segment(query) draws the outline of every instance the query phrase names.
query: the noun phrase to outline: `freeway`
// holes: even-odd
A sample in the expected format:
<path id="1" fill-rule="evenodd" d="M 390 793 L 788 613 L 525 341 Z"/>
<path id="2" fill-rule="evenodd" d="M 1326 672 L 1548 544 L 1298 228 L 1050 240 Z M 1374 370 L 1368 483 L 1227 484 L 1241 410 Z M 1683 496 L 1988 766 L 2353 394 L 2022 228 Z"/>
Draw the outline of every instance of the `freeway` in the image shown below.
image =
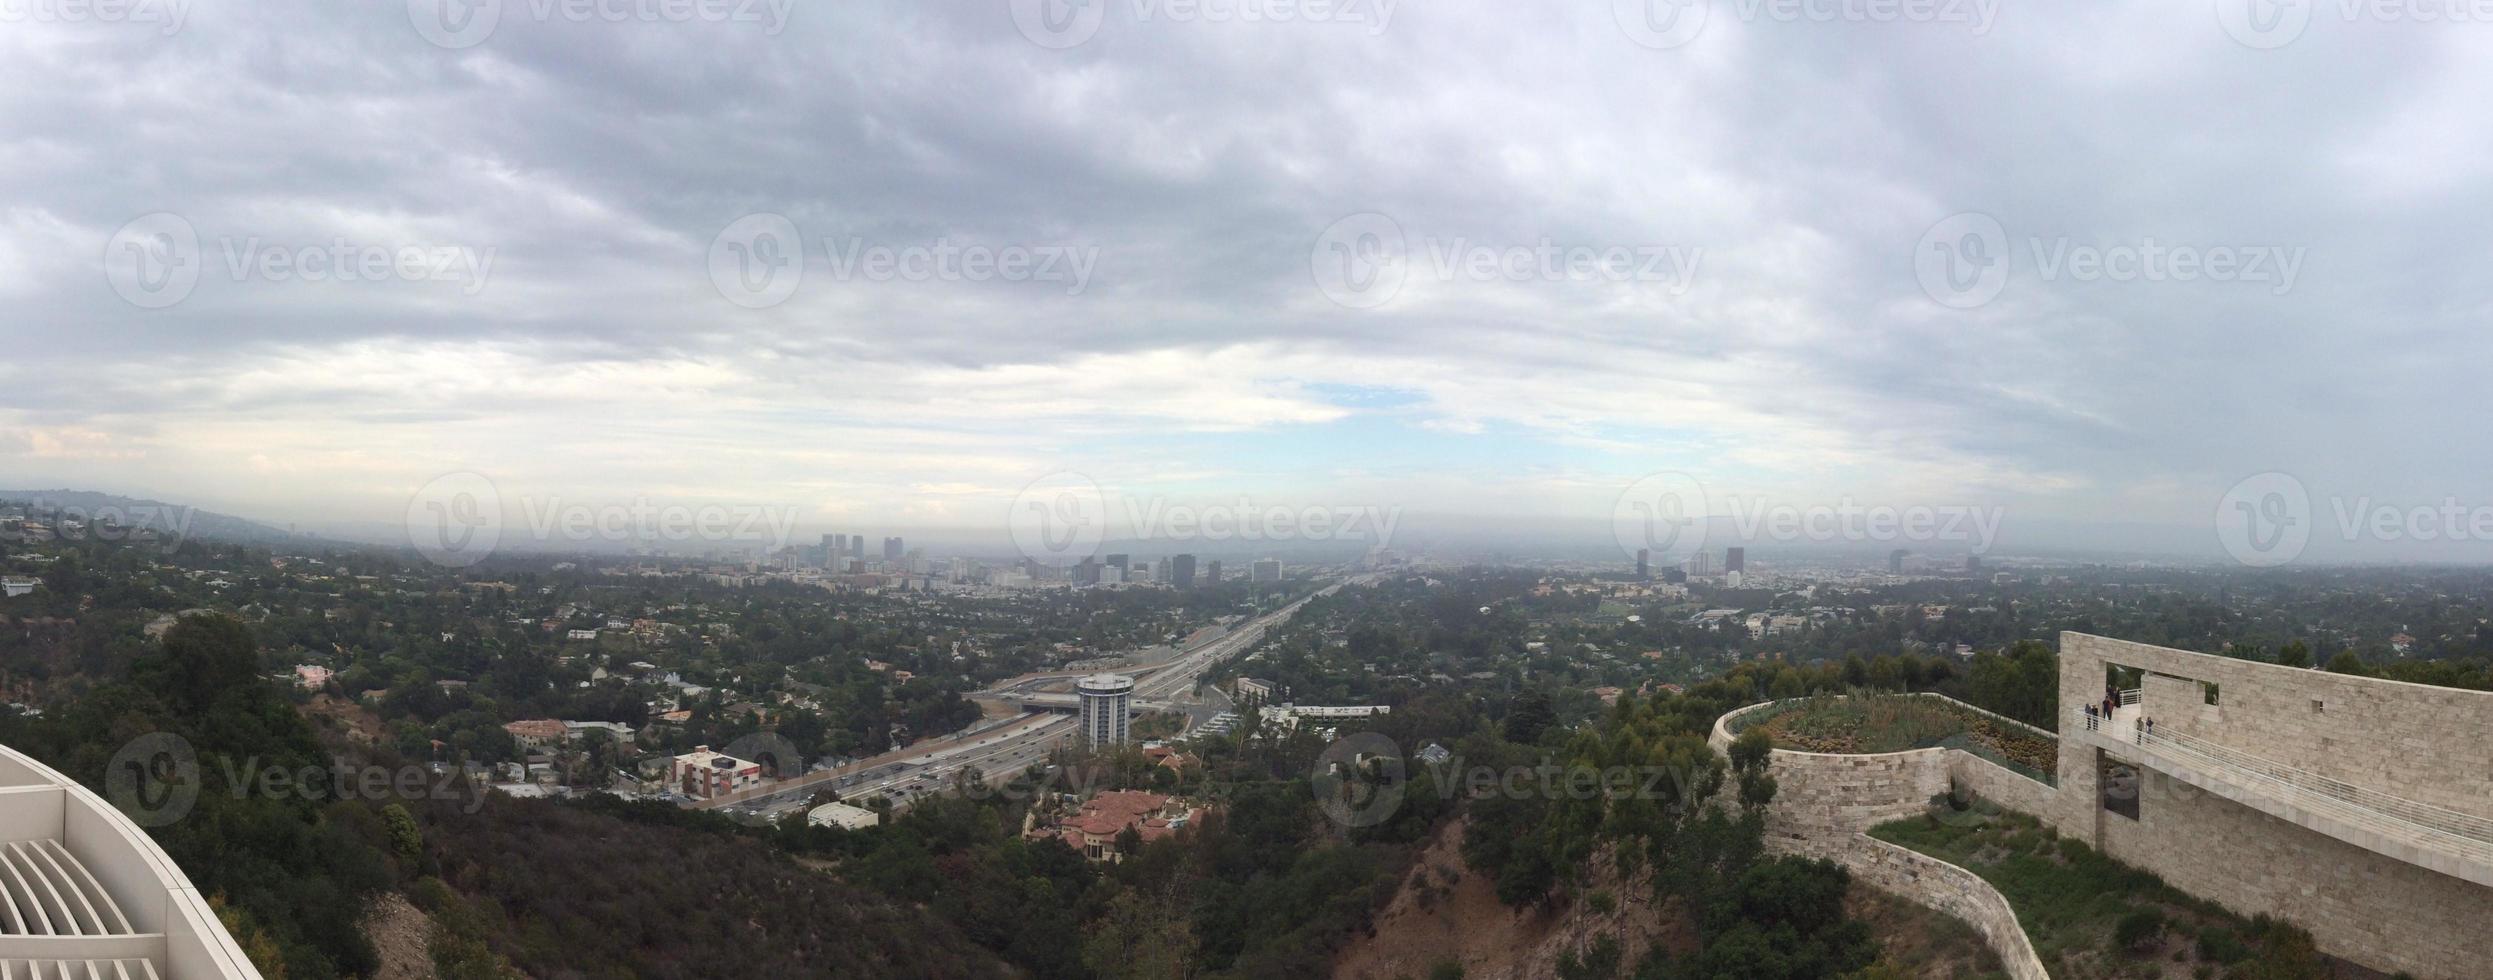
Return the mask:
<path id="1" fill-rule="evenodd" d="M 844 800 L 886 795 L 902 806 L 911 798 L 946 789 L 963 769 L 974 767 L 987 775 L 1014 772 L 1044 760 L 1051 750 L 1075 735 L 1074 716 L 1027 712 L 1007 724 L 986 726 L 962 735 L 913 746 L 838 769 L 819 772 L 691 805 L 695 809 L 731 809 L 754 813 L 785 808 L 791 801 L 824 789 L 835 790 Z M 1134 700 L 1167 701 L 1192 690 L 1206 671 L 1219 662 L 1254 647 L 1272 627 L 1285 622 L 1314 597 L 1331 595 L 1350 582 L 1334 584 L 1187 649 L 1165 663 L 1127 672 L 1137 678 Z M 1009 698 L 1040 678 L 1034 675 L 974 694 L 973 698 Z"/>

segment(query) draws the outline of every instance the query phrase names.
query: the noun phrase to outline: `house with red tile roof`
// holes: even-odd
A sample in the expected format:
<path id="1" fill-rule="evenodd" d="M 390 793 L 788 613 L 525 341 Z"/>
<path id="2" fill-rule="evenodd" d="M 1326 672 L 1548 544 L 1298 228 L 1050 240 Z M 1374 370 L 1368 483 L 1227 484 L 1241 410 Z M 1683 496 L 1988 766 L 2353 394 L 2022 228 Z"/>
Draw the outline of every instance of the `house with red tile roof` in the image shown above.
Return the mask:
<path id="1" fill-rule="evenodd" d="M 1117 839 L 1130 828 L 1144 843 L 1164 839 L 1200 817 L 1206 811 L 1166 795 L 1132 790 L 1102 792 L 1051 827 L 1034 827 L 1027 835 L 1033 838 L 1056 837 L 1094 861 L 1122 861 Z"/>

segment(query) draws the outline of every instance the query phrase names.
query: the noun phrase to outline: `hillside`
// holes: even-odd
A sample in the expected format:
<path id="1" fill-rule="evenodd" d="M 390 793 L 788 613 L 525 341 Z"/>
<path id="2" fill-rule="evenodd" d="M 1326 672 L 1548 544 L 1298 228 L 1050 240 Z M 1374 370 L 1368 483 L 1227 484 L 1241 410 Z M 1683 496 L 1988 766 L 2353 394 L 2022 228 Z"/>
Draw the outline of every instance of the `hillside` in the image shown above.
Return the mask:
<path id="1" fill-rule="evenodd" d="M 427 862 L 461 899 L 452 915 L 513 965 L 534 976 L 685 978 L 826 976 L 1011 977 L 1017 972 L 938 917 L 805 867 L 760 841 L 615 817 L 575 806 L 493 796 L 471 813 L 464 804 L 433 806 L 425 818 Z M 419 887 L 419 900 L 439 905 L 442 896 Z"/>
<path id="2" fill-rule="evenodd" d="M 0 490 L 0 504 L 26 505 L 36 514 L 59 514 L 82 519 L 108 517 L 125 528 L 151 531 L 166 539 L 193 539 L 264 545 L 282 542 L 319 541 L 317 536 L 295 533 L 258 521 L 155 500 L 85 490 L 53 489 L 45 490 Z"/>
<path id="3" fill-rule="evenodd" d="M 1560 906 L 1515 909 L 1500 903 L 1492 879 L 1473 870 L 1462 857 L 1460 843 L 1467 823 L 1459 818 L 1442 829 L 1365 935 L 1352 941 L 1333 963 L 1333 980 L 1382 980 L 1429 976 L 1453 963 L 1470 979 L 1567 980 L 1586 975 L 1614 976 L 1616 971 L 1584 971 L 1585 965 L 1608 958 L 1598 951 L 1605 941 L 1617 944 L 1619 964 L 1638 964 L 1655 945 L 1683 958 L 1702 946 L 1693 919 L 1675 902 L 1658 904 L 1649 874 L 1630 880 L 1618 874 L 1608 852 L 1596 857 L 1589 866 L 1582 897 Z M 1846 893 L 1844 914 L 1867 925 L 1879 947 L 1881 964 L 1896 976 L 1982 977 L 1999 971 L 1998 959 L 1966 924 L 1857 884 Z"/>

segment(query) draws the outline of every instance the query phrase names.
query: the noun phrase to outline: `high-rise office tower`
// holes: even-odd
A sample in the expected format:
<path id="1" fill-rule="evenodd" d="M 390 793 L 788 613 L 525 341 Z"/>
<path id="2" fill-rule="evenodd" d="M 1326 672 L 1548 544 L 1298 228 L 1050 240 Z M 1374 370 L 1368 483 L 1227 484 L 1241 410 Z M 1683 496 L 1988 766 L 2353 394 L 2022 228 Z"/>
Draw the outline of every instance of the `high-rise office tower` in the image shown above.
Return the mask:
<path id="1" fill-rule="evenodd" d="M 1119 569 L 1121 573 L 1129 569 L 1129 554 L 1107 554 L 1104 559 L 1105 565 Z"/>
<path id="2" fill-rule="evenodd" d="M 1903 565 L 1907 552 L 1903 549 L 1893 549 L 1888 555 L 1888 573 L 1893 574 L 1901 574 L 1903 570 Z"/>
<path id="3" fill-rule="evenodd" d="M 1257 583 L 1281 581 L 1283 569 L 1280 559 L 1258 559 L 1251 566 L 1251 581 Z"/>
<path id="4" fill-rule="evenodd" d="M 904 553 L 903 538 L 896 536 L 885 537 L 883 544 L 883 558 L 887 561 L 895 561 L 901 558 Z"/>
<path id="5" fill-rule="evenodd" d="M 1208 562 L 1205 568 L 1205 580 L 1207 585 L 1218 585 L 1222 579 L 1222 564 L 1220 560 L 1215 559 Z"/>
<path id="6" fill-rule="evenodd" d="M 1189 589 L 1194 585 L 1196 556 L 1189 554 L 1180 554 L 1169 558 L 1167 581 L 1176 588 Z"/>
<path id="7" fill-rule="evenodd" d="M 1080 698 L 1080 717 L 1081 729 L 1088 744 L 1094 747 L 1127 743 L 1130 737 L 1130 706 L 1135 683 L 1131 677 L 1106 673 L 1085 676 L 1076 683 Z"/>
<path id="8" fill-rule="evenodd" d="M 1636 576 L 1640 581 L 1650 578 L 1650 571 L 1649 567 L 1650 549 L 1639 548 L 1636 553 Z"/>
<path id="9" fill-rule="evenodd" d="M 1735 572 L 1741 572 L 1745 570 L 1745 547 L 1728 547 L 1725 553 L 1724 571 L 1728 573 Z"/>

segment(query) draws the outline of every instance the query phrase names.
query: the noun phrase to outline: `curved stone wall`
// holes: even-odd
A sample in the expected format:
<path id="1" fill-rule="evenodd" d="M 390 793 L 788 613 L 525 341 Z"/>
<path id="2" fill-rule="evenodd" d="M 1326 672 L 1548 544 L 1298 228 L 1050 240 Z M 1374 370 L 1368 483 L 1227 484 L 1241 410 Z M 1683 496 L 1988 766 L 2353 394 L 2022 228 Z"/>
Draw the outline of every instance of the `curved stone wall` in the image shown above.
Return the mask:
<path id="1" fill-rule="evenodd" d="M 1777 794 L 1767 811 L 1766 844 L 1771 851 L 1833 860 L 1873 887 L 1964 920 L 1984 936 L 2015 980 L 2048 980 L 2049 976 L 2006 899 L 1976 874 L 1943 861 L 1869 837 L 1864 832 L 1872 826 L 1925 813 L 1931 798 L 1957 785 L 2001 805 L 2034 814 L 2049 814 L 2054 789 L 1968 752 L 1943 747 L 1882 754 L 1852 755 L 1772 750 L 1769 770 L 1777 782 Z M 1717 720 L 1708 742 L 1726 753 L 1734 738 L 1730 729 L 1736 718 L 1780 703 L 1767 702 L 1731 711 Z"/>
<path id="2" fill-rule="evenodd" d="M 2006 972 L 2015 980 L 2050 980 L 2010 904 L 1994 887 L 1974 873 L 1928 855 L 1858 834 L 1837 861 L 1861 880 L 1879 889 L 1963 920 L 1979 931 L 2002 959 Z"/>

